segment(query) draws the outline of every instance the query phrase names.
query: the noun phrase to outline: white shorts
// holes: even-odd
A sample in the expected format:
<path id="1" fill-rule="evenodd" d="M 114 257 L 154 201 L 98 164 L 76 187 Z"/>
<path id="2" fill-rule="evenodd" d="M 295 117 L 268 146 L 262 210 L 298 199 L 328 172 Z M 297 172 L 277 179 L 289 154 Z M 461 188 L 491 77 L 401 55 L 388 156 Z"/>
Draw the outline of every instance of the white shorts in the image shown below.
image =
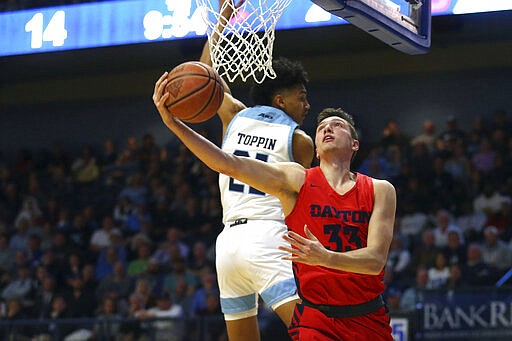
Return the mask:
<path id="1" fill-rule="evenodd" d="M 293 274 L 291 261 L 280 259 L 287 253 L 278 249 L 279 245 L 288 245 L 281 237 L 288 230 L 283 221 L 263 220 L 248 220 L 244 223 L 232 226 L 228 222 L 222 232 L 218 235 L 216 245 L 216 264 L 220 293 L 222 311 L 226 320 L 234 320 L 256 315 L 257 309 L 258 294 L 261 296 L 266 305 L 275 309 L 285 303 L 297 298 L 295 281 Z"/>

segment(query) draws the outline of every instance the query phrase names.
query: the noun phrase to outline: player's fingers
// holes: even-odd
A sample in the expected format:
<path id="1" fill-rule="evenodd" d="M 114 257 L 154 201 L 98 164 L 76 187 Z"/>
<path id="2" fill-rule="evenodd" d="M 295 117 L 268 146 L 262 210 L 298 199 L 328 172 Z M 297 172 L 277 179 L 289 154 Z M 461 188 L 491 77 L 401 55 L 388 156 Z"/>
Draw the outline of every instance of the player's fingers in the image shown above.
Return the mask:
<path id="1" fill-rule="evenodd" d="M 165 72 L 157 81 L 155 84 L 153 96 L 153 101 L 156 103 L 161 96 L 162 93 L 166 83 L 167 83 L 167 76 L 168 72 Z"/>
<path id="2" fill-rule="evenodd" d="M 288 231 L 288 233 L 287 233 L 289 237 L 301 242 L 304 244 L 308 242 L 309 240 L 296 233 L 292 231 Z"/>
<path id="3" fill-rule="evenodd" d="M 319 241 L 318 240 L 315 235 L 314 236 L 308 228 L 306 223 L 304 226 L 304 232 L 307 237 L 311 240 L 315 241 Z"/>
<path id="4" fill-rule="evenodd" d="M 159 89 L 160 89 L 162 84 L 167 78 L 168 73 L 166 70 L 160 77 L 155 84 L 155 92 Z"/>

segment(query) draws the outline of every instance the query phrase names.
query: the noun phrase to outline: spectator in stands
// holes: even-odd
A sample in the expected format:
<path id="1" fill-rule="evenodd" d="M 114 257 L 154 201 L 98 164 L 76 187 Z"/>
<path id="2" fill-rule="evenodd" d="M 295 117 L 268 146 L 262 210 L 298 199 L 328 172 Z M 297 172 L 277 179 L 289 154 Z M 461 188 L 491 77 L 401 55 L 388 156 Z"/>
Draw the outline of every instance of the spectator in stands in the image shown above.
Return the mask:
<path id="1" fill-rule="evenodd" d="M 154 228 L 151 232 L 151 237 L 155 240 L 163 241 L 166 237 L 166 233 L 167 227 L 171 225 L 173 221 L 173 218 L 169 211 L 169 206 L 168 202 L 166 198 L 159 198 L 151 205 L 150 212 L 152 219 Z"/>
<path id="2" fill-rule="evenodd" d="M 419 242 L 421 242 L 420 238 L 422 233 L 428 225 L 428 216 L 423 212 L 418 209 L 418 207 L 414 201 L 404 201 L 402 209 L 403 215 L 400 220 L 401 232 L 404 236 L 406 236 L 413 245 L 415 245 Z"/>
<path id="3" fill-rule="evenodd" d="M 445 130 L 441 132 L 442 133 L 438 136 L 444 141 L 452 141 L 465 142 L 466 133 L 458 127 L 458 122 L 455 116 L 451 115 L 447 117 Z"/>
<path id="4" fill-rule="evenodd" d="M 465 243 L 464 237 L 462 232 L 460 228 L 454 224 L 453 220 L 452 215 L 448 210 L 444 209 L 439 209 L 436 213 L 436 226 L 434 229 L 434 236 L 435 240 L 434 243 L 437 248 L 442 248 L 448 246 L 448 232 L 455 231 L 459 234 L 459 238 L 461 243 Z"/>
<path id="5" fill-rule="evenodd" d="M 130 276 L 134 276 L 139 275 L 147 271 L 149 265 L 151 254 L 151 244 L 149 243 L 143 242 L 138 245 L 136 251 L 136 257 L 128 262 L 127 269 L 127 274 Z"/>
<path id="6" fill-rule="evenodd" d="M 94 326 L 91 332 L 90 340 L 116 341 L 116 340 L 120 330 L 120 325 L 117 320 L 121 317 L 117 310 L 118 305 L 115 299 L 111 297 L 105 297 L 101 302 L 99 307 L 96 312 L 95 315 L 97 321 Z"/>
<path id="7" fill-rule="evenodd" d="M 56 289 L 60 290 L 63 282 L 62 278 L 65 264 L 60 260 L 56 257 L 55 252 L 52 248 L 48 248 L 50 249 L 45 250 L 41 259 L 41 264 L 45 269 L 48 275 L 53 277 L 55 283 Z"/>
<path id="8" fill-rule="evenodd" d="M 492 270 L 483 260 L 482 255 L 482 251 L 481 246 L 477 243 L 472 243 L 468 245 L 467 252 L 467 262 L 462 270 L 464 279 L 464 282 L 471 286 L 480 286 L 493 285 L 495 276 L 493 274 Z"/>
<path id="9" fill-rule="evenodd" d="M 117 261 L 114 266 L 114 270 L 113 273 L 104 277 L 100 280 L 96 291 L 96 295 L 99 300 L 101 300 L 108 296 L 113 292 L 117 293 L 118 296 L 122 298 L 127 298 L 132 290 L 133 280 L 126 275 L 125 266 L 123 262 Z"/>
<path id="10" fill-rule="evenodd" d="M 485 226 L 495 226 L 497 229 L 499 238 L 503 240 L 508 240 L 512 235 L 512 199 L 508 196 L 503 198 L 501 205 L 501 209 L 496 212 L 490 214 L 486 222 L 485 221 Z"/>
<path id="11" fill-rule="evenodd" d="M 115 263 L 120 262 L 125 263 L 119 256 L 115 247 L 111 246 L 104 249 L 99 252 L 95 266 L 95 277 L 97 280 L 101 280 L 106 277 L 111 275 L 114 273 Z"/>
<path id="12" fill-rule="evenodd" d="M 163 284 L 165 276 L 165 272 L 161 271 L 160 265 L 156 259 L 150 258 L 148 264 L 146 271 L 138 274 L 134 277 L 135 280 L 144 279 L 148 284 L 151 289 L 151 292 L 155 295 L 160 295 L 163 291 Z"/>
<path id="13" fill-rule="evenodd" d="M 451 207 L 453 198 L 453 193 L 455 182 L 451 174 L 445 170 L 445 158 L 440 156 L 436 156 L 433 160 L 433 171 L 430 175 L 430 177 L 427 181 L 430 192 L 429 196 L 432 198 L 435 196 L 436 200 L 433 204 L 433 207 L 439 209 L 443 207 Z"/>
<path id="14" fill-rule="evenodd" d="M 418 268 L 422 267 L 427 269 L 434 266 L 435 260 L 436 255 L 439 250 L 435 245 L 435 237 L 433 229 L 427 229 L 422 232 L 421 241 L 418 245 L 414 247 L 413 252 L 412 263 L 411 261 L 412 268 L 410 272 L 414 275 Z"/>
<path id="15" fill-rule="evenodd" d="M 191 258 L 187 265 L 187 267 L 191 270 L 198 276 L 203 271 L 207 271 L 207 270 L 215 268 L 215 264 L 211 262 L 208 256 L 207 252 L 207 248 L 204 242 L 200 241 L 196 241 L 193 246 Z"/>
<path id="16" fill-rule="evenodd" d="M 433 153 L 429 152 L 426 145 L 420 143 L 413 146 L 411 153 L 409 157 L 409 164 L 411 168 L 411 176 L 416 178 L 422 183 L 426 181 L 431 177 L 432 169 L 433 157 Z"/>
<path id="17" fill-rule="evenodd" d="M 147 203 L 148 188 L 144 185 L 143 175 L 141 172 L 137 172 L 128 178 L 126 185 L 122 189 L 118 196 L 119 199 L 124 198 L 128 198 L 130 202 L 134 204 L 134 205 L 145 204 Z"/>
<path id="18" fill-rule="evenodd" d="M 17 276 L 11 280 L 8 285 L 2 289 L 1 295 L 2 299 L 6 300 L 15 299 L 19 299 L 22 304 L 25 305 L 32 304 L 34 299 L 35 289 L 35 281 L 32 275 L 30 268 L 22 265 L 17 268 Z"/>
<path id="19" fill-rule="evenodd" d="M 118 233 L 120 230 L 115 226 L 113 217 L 110 215 L 105 215 L 101 220 L 101 228 L 95 230 L 92 234 L 90 241 L 90 247 L 92 252 L 96 255 L 103 249 L 109 247 L 111 244 L 111 234 L 117 229 Z"/>
<path id="20" fill-rule="evenodd" d="M 71 166 L 71 170 L 73 178 L 77 184 L 84 185 L 88 185 L 95 182 L 99 179 L 100 171 L 99 167 L 96 162 L 96 158 L 94 157 L 94 153 L 91 146 L 83 146 L 80 155 L 72 162 Z"/>
<path id="21" fill-rule="evenodd" d="M 373 147 L 369 152 L 362 162 L 358 169 L 358 172 L 376 178 L 382 179 L 386 179 L 389 165 L 384 155 L 384 149 L 377 147 Z"/>
<path id="22" fill-rule="evenodd" d="M 495 150 L 493 149 L 491 144 L 488 138 L 482 138 L 480 142 L 479 148 L 473 156 L 471 160 L 473 167 L 480 172 L 485 176 L 490 176 L 491 172 L 495 169 L 496 163 L 496 159 L 497 155 Z"/>
<path id="23" fill-rule="evenodd" d="M 68 287 L 71 287 L 71 282 L 73 279 L 81 276 L 83 261 L 81 253 L 78 251 L 73 251 L 68 254 L 66 258 L 66 262 L 64 265 L 63 277 Z"/>
<path id="24" fill-rule="evenodd" d="M 70 211 L 66 209 L 61 209 L 59 212 L 58 219 L 54 226 L 56 231 L 60 231 L 67 234 L 71 231 L 72 225 L 73 224 L 71 220 Z"/>
<path id="25" fill-rule="evenodd" d="M 453 152 L 450 156 L 446 161 L 444 165 L 445 171 L 450 174 L 457 183 L 461 185 L 467 186 L 469 179 L 471 167 L 471 160 L 467 157 L 466 152 L 462 143 L 456 143 Z"/>
<path id="26" fill-rule="evenodd" d="M 113 216 L 115 223 L 121 227 L 124 227 L 129 216 L 132 212 L 134 210 L 134 206 L 129 197 L 123 197 L 122 198 L 118 198 L 113 210 Z"/>
<path id="27" fill-rule="evenodd" d="M 440 250 L 445 256 L 448 265 L 450 266 L 455 264 L 459 266 L 463 266 L 466 263 L 467 251 L 464 244 L 461 243 L 459 233 L 455 230 L 449 230 L 447 238 L 447 245 Z"/>
<path id="28" fill-rule="evenodd" d="M 422 130 L 421 134 L 415 136 L 411 141 L 411 146 L 415 146 L 419 144 L 425 145 L 429 151 L 433 151 L 434 144 L 437 137 L 435 130 L 435 126 L 432 120 L 428 119 L 423 121 Z"/>
<path id="29" fill-rule="evenodd" d="M 83 267 L 82 266 L 82 271 L 83 289 L 87 291 L 89 291 L 94 295 L 99 283 L 99 282 L 95 277 L 95 272 L 94 265 L 90 263 L 85 263 Z"/>
<path id="30" fill-rule="evenodd" d="M 124 224 L 124 235 L 132 236 L 138 233 L 145 233 L 149 237 L 151 233 L 151 229 L 146 228 L 152 224 L 152 219 L 151 214 L 146 203 L 139 203 L 134 206 L 133 210 L 129 213 L 127 218 Z"/>
<path id="31" fill-rule="evenodd" d="M 450 274 L 449 266 L 448 266 L 446 258 L 442 252 L 437 252 L 435 260 L 435 265 L 427 269 L 428 273 L 428 277 L 427 288 L 430 289 L 442 289 L 447 285 Z"/>
<path id="32" fill-rule="evenodd" d="M 23 201 L 21 209 L 18 213 L 14 222 L 14 226 L 18 226 L 20 221 L 24 220 L 28 226 L 32 226 L 37 219 L 42 217 L 42 212 L 40 208 L 39 204 L 36 198 L 31 196 L 27 196 Z"/>
<path id="33" fill-rule="evenodd" d="M 41 236 L 33 232 L 28 238 L 28 246 L 26 254 L 27 256 L 27 260 L 29 264 L 32 268 L 36 268 L 40 264 L 42 260 L 43 253 Z"/>
<path id="34" fill-rule="evenodd" d="M 201 312 L 207 309 L 207 301 L 208 295 L 219 295 L 219 290 L 217 282 L 215 273 L 211 270 L 206 270 L 201 273 L 200 278 L 201 285 L 195 290 L 193 295 L 191 303 L 189 312 L 192 316 L 196 316 L 201 314 Z M 221 314 L 220 309 L 218 314 Z"/>
<path id="35" fill-rule="evenodd" d="M 110 169 L 108 168 L 114 165 L 118 157 L 118 153 L 116 149 L 116 146 L 112 138 L 106 138 L 103 142 L 101 151 L 99 153 L 97 162 L 100 167 L 102 171 L 108 173 Z"/>
<path id="36" fill-rule="evenodd" d="M 406 288 L 402 295 L 400 303 L 400 309 L 408 311 L 417 310 L 417 302 L 422 302 L 423 298 L 423 291 L 427 289 L 428 279 L 428 270 L 424 267 L 419 266 L 416 270 L 415 283 L 407 288 Z"/>
<path id="37" fill-rule="evenodd" d="M 187 268 L 185 260 L 181 258 L 177 258 L 172 261 L 171 272 L 165 277 L 163 291 L 170 293 L 174 292 L 178 283 L 181 279 L 185 280 L 186 284 L 191 286 L 196 287 L 198 283 L 198 278 L 191 270 Z"/>
<path id="38" fill-rule="evenodd" d="M 501 194 L 496 187 L 496 186 L 491 180 L 487 180 L 484 185 L 481 193 L 476 196 L 473 201 L 473 207 L 475 212 L 481 212 L 489 216 L 499 211 L 502 207 L 503 201 L 507 200 L 507 197 Z"/>
<path id="39" fill-rule="evenodd" d="M 504 241 L 499 238 L 499 230 L 494 226 L 487 226 L 484 231 L 484 241 L 481 246 L 482 260 L 486 264 L 494 271 L 499 278 L 508 270 L 512 268 L 512 251 Z"/>
<path id="40" fill-rule="evenodd" d="M 30 233 L 29 231 L 30 225 L 30 219 L 21 219 L 17 221 L 15 233 L 11 237 L 9 243 L 9 248 L 14 251 L 21 251 L 26 253 L 28 250 L 28 241 Z"/>
<path id="41" fill-rule="evenodd" d="M 393 120 L 389 120 L 386 124 L 385 128 L 383 130 L 381 139 L 380 144 L 386 149 L 393 145 L 398 146 L 400 149 L 405 151 L 409 144 L 409 139 L 406 135 L 402 133 L 400 129 L 397 121 Z"/>
<path id="42" fill-rule="evenodd" d="M 53 300 L 57 294 L 57 290 L 56 286 L 55 279 L 51 274 L 47 274 L 42 280 L 41 285 L 37 289 L 35 295 L 35 299 L 34 310 L 36 314 L 35 317 L 38 318 L 46 318 L 49 316 L 52 309 L 52 304 Z"/>
<path id="43" fill-rule="evenodd" d="M 5 313 L 0 314 L 1 319 L 5 321 L 11 321 L 22 320 L 30 318 L 30 316 L 27 311 L 24 307 L 21 299 L 17 298 L 11 298 L 6 301 Z M 20 326 L 13 324 L 6 324 L 4 328 L 0 328 L 0 337 L 2 340 L 6 340 L 27 341 L 31 340 L 32 328 L 29 326 Z"/>
<path id="44" fill-rule="evenodd" d="M 482 231 L 485 224 L 487 220 L 486 214 L 482 212 L 475 212 L 473 209 L 473 204 L 471 198 L 466 198 L 461 202 L 460 206 L 461 210 L 455 220 L 455 224 L 460 227 L 464 235 L 466 240 L 471 242 L 479 240 L 482 238 Z"/>
<path id="45" fill-rule="evenodd" d="M 81 274 L 78 275 L 68 280 L 70 288 L 65 294 L 65 297 L 68 308 L 68 312 L 70 317 L 78 318 L 83 317 L 92 317 L 96 308 L 96 299 L 95 294 L 84 288 L 84 280 Z"/>
<path id="46" fill-rule="evenodd" d="M 63 335 L 67 335 L 73 331 L 74 326 L 70 324 L 56 324 L 61 319 L 70 318 L 68 311 L 68 306 L 67 302 L 65 298 L 62 294 L 57 294 L 53 299 L 52 304 L 52 308 L 48 316 L 43 317 L 46 319 L 50 319 L 56 321 L 47 325 L 47 329 L 40 334 L 39 337 L 44 340 L 46 338 L 51 339 Z"/>
<path id="47" fill-rule="evenodd" d="M 157 259 L 159 263 L 163 266 L 169 267 L 172 256 L 172 249 L 176 250 L 179 256 L 184 259 L 188 259 L 190 253 L 190 249 L 188 245 L 183 241 L 183 232 L 175 226 L 171 225 L 167 228 L 166 239 L 160 242 L 155 252 L 153 253 L 152 258 Z"/>
<path id="48" fill-rule="evenodd" d="M 466 288 L 467 287 L 464 281 L 462 270 L 461 265 L 457 264 L 451 264 L 450 267 L 450 273 L 446 287 L 447 290 L 449 295 L 453 294 L 454 291 L 462 288 Z"/>
<path id="49" fill-rule="evenodd" d="M 181 340 L 183 331 L 183 327 L 179 324 L 180 320 L 175 320 L 184 316 L 183 308 L 180 305 L 173 303 L 168 293 L 164 293 L 156 297 L 155 304 L 146 309 L 142 309 L 136 312 L 135 316 L 140 320 L 157 319 L 152 323 L 152 327 L 156 329 L 154 336 L 156 341 L 165 341 L 163 340 L 176 341 Z"/>
<path id="50" fill-rule="evenodd" d="M 223 320 L 220 304 L 220 299 L 218 294 L 207 293 L 206 298 L 206 304 L 204 308 L 200 310 L 196 313 L 198 317 L 202 317 L 209 318 L 209 333 L 213 340 L 227 340 L 227 333 L 224 321 Z M 193 332 L 189 334 L 192 336 L 197 335 Z M 197 334 L 197 328 L 196 331 Z"/>
<path id="51" fill-rule="evenodd" d="M 386 271 L 393 271 L 393 278 L 397 281 L 406 279 L 407 271 L 411 261 L 411 255 L 409 250 L 406 246 L 401 235 L 395 233 L 392 240 L 388 254 L 388 259 L 386 265 Z"/>
<path id="52" fill-rule="evenodd" d="M 71 228 L 67 234 L 68 236 L 68 240 L 73 248 L 80 250 L 82 253 L 86 254 L 89 249 L 89 243 L 91 235 L 91 231 L 87 227 L 86 222 L 82 213 L 76 213 L 73 217 Z"/>

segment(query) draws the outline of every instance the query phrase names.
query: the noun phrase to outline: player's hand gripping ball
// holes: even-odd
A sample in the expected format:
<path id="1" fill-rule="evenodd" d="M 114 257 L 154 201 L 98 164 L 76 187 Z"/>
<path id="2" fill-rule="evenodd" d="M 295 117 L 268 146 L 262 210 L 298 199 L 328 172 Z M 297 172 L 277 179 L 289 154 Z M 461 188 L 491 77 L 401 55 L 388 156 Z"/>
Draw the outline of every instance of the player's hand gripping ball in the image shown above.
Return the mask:
<path id="1" fill-rule="evenodd" d="M 170 94 L 165 104 L 170 112 L 175 116 L 181 120 L 190 123 L 197 123 L 206 121 L 216 114 L 224 98 L 224 87 L 220 77 L 216 70 L 206 64 L 196 61 L 190 61 L 181 64 L 172 69 L 168 75 L 168 82 L 165 91 Z"/>

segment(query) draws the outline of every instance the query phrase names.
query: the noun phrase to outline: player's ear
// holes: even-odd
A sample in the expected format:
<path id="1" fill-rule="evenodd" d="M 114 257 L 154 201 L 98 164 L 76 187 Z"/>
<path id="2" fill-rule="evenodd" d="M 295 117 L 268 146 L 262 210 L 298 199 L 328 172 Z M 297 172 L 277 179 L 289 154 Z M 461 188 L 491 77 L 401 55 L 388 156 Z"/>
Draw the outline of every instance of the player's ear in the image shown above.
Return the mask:
<path id="1" fill-rule="evenodd" d="M 273 105 L 278 108 L 283 110 L 285 107 L 285 103 L 284 98 L 282 94 L 276 94 L 273 99 Z"/>
<path id="2" fill-rule="evenodd" d="M 358 151 L 360 146 L 359 141 L 359 140 L 354 139 L 353 142 L 352 149 L 355 153 L 356 152 Z"/>

